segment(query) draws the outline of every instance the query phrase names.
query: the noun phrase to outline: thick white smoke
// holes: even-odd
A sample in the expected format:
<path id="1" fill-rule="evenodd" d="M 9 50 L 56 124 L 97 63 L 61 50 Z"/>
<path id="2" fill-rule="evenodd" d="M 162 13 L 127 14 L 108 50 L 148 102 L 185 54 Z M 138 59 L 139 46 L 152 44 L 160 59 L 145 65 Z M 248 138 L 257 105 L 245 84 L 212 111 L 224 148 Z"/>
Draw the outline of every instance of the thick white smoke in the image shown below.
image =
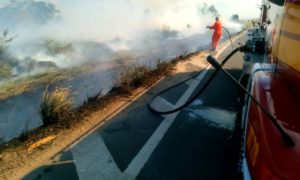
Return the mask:
<path id="1" fill-rule="evenodd" d="M 126 70 L 126 66 L 143 63 L 149 65 L 154 65 L 159 60 L 167 60 L 209 47 L 211 39 L 211 33 L 205 27 L 214 23 L 214 17 L 219 14 L 224 25 L 232 32 L 238 32 L 242 26 L 229 20 L 233 14 L 239 14 L 241 19 L 252 16 L 249 9 L 255 9 L 253 1 L 245 0 L 219 0 L 215 1 L 203 0 L 0 0 L 0 85 L 9 77 L 17 77 L 39 72 L 47 71 L 51 69 L 79 66 L 83 64 L 97 64 L 95 70 L 75 75 L 67 79 L 55 81 L 49 84 L 49 89 L 54 89 L 58 86 L 70 87 L 75 100 L 74 107 L 79 107 L 91 97 L 105 95 L 115 84 L 116 75 L 122 70 Z M 40 108 L 44 90 L 43 85 L 36 85 L 27 92 L 2 100 L 0 104 L 0 141 L 7 141 L 41 125 Z M 228 36 L 224 32 L 224 37 Z"/>
<path id="2" fill-rule="evenodd" d="M 185 41 L 183 40 L 198 34 L 207 34 L 206 25 L 213 24 L 216 13 L 220 15 L 225 27 L 230 28 L 232 32 L 240 31 L 242 25 L 230 23 L 229 19 L 232 14 L 242 13 L 244 8 L 239 11 L 235 8 L 231 8 L 233 11 L 224 10 L 224 1 L 168 0 L 161 1 L 151 0 L 68 0 L 15 0 L 13 1 L 3 1 L 0 5 L 0 21 L 2 25 L 2 29 L 8 28 L 12 35 L 18 36 L 14 41 L 9 44 L 9 50 L 13 56 L 22 61 L 25 59 L 39 61 L 49 61 L 53 62 L 60 67 L 65 67 L 82 64 L 87 62 L 92 63 L 111 60 L 112 55 L 121 50 L 130 52 L 149 59 L 152 54 L 156 59 L 172 58 L 172 53 L 184 53 L 194 51 L 209 44 L 209 38 L 202 39 L 198 36 L 199 41 Z M 152 53 L 151 48 L 159 48 L 166 45 L 170 47 L 169 55 L 164 55 L 160 52 Z M 24 11 L 24 9 L 30 12 L 30 16 L 24 12 L 19 13 L 20 17 L 6 18 L 4 16 L 9 17 L 15 11 Z M 40 4 L 45 2 L 49 4 Z M 215 7 L 211 9 L 212 4 Z M 173 54 L 174 57 L 179 54 Z M 185 50 L 180 51 L 180 48 Z"/>

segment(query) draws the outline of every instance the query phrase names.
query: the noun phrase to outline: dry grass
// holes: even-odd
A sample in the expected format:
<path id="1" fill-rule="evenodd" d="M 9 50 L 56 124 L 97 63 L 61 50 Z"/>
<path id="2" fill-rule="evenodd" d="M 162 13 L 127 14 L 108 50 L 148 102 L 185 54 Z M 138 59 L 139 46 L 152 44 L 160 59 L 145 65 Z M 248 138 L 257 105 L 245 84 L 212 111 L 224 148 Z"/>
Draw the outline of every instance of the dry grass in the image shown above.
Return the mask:
<path id="1" fill-rule="evenodd" d="M 60 88 L 56 88 L 53 92 L 50 93 L 46 87 L 46 89 L 43 96 L 43 100 L 41 105 L 41 109 L 40 111 L 44 125 L 47 125 L 56 123 L 63 120 L 66 116 L 72 113 L 72 106 L 74 102 L 73 98 L 71 98 L 71 92 L 69 88 L 65 88 L 64 87 Z"/>
<path id="2" fill-rule="evenodd" d="M 117 89 L 123 93 L 128 93 L 129 95 L 132 90 L 133 89 L 143 85 L 150 84 L 156 79 L 160 76 L 167 75 L 170 71 L 172 68 L 172 63 L 168 62 L 164 62 L 158 61 L 158 62 L 155 68 L 153 69 L 149 67 L 144 65 L 136 66 L 133 67 L 123 73 L 121 73 L 117 79 Z"/>
<path id="3" fill-rule="evenodd" d="M 172 69 L 174 62 L 178 61 L 178 59 L 171 62 L 158 61 L 155 68 L 151 68 L 147 66 L 136 66 L 131 68 L 127 71 L 121 74 L 118 79 L 118 83 L 116 85 L 107 96 L 101 98 L 101 105 L 106 104 L 107 100 L 103 101 L 105 99 L 111 99 L 113 95 L 113 97 L 124 94 L 131 94 L 132 91 L 138 87 L 143 86 L 147 87 L 151 85 L 155 82 L 161 77 L 168 74 Z M 51 124 L 61 128 L 69 128 L 74 123 L 75 115 L 79 115 L 77 111 L 72 111 L 73 100 L 70 95 L 72 94 L 68 88 L 58 88 L 51 92 L 50 93 L 47 88 L 44 93 L 40 111 L 44 124 L 47 125 Z M 58 71 L 39 74 L 23 79 L 12 81 L 4 86 L 0 87 L 0 100 L 3 98 L 19 94 L 38 86 L 44 85 L 46 86 L 47 82 L 50 83 L 55 80 L 58 80 L 70 78 L 74 78 L 74 76 L 85 72 L 90 71 L 89 68 L 82 68 L 80 69 L 75 69 L 62 71 Z M 35 134 L 36 130 L 33 132 L 27 132 L 19 139 L 28 139 L 28 136 L 32 136 L 32 134 Z M 91 104 L 97 104 L 99 107 L 99 101 L 95 102 L 96 103 L 88 102 Z M 87 107 L 82 107 L 83 110 Z M 96 97 L 97 100 L 100 97 Z"/>
<path id="4" fill-rule="evenodd" d="M 11 77 L 12 73 L 12 69 L 9 65 L 5 64 L 0 64 L 0 79 L 7 79 Z"/>
<path id="5" fill-rule="evenodd" d="M 0 100 L 1 100 L 24 93 L 33 88 L 49 84 L 52 82 L 62 80 L 74 78 L 80 74 L 85 73 L 91 71 L 95 67 L 88 65 L 80 67 L 66 69 L 62 69 L 54 70 L 29 76 L 12 80 L 10 80 L 4 83 L 0 86 Z"/>
<path id="6" fill-rule="evenodd" d="M 31 163 L 35 161 L 34 159 L 38 159 L 39 153 L 46 152 L 45 149 L 54 148 L 58 147 L 57 141 L 64 141 L 62 148 L 65 147 L 67 141 L 62 140 L 64 136 L 73 139 L 68 135 L 78 138 L 75 134 L 79 133 L 86 133 L 85 129 L 91 129 L 90 124 L 97 122 L 93 117 L 97 114 L 97 121 L 99 116 L 107 117 L 107 113 L 111 114 L 112 113 L 111 109 L 116 106 L 116 102 L 129 102 L 127 101 L 133 97 L 127 94 L 121 93 L 115 89 L 111 90 L 107 95 L 99 98 L 95 98 L 95 100 L 71 112 L 69 108 L 65 108 L 71 106 L 67 103 L 67 106 L 62 105 L 70 100 L 69 97 L 70 93 L 69 89 L 64 88 L 63 92 L 57 89 L 52 92 L 46 90 L 44 94 L 44 101 L 41 107 L 41 113 L 43 109 L 45 115 L 51 114 L 49 118 L 50 124 L 31 131 L 26 132 L 22 137 L 15 139 L 0 147 L 0 173 L 0 177 L 7 177 L 12 171 L 7 172 L 7 167 L 14 169 L 18 169 L 19 163 L 26 164 L 25 162 Z M 172 63 L 164 62 L 158 62 L 158 63 L 155 69 L 143 66 L 137 67 L 133 67 L 130 71 L 125 73 L 129 79 L 130 74 L 134 76 L 133 80 L 127 79 L 124 77 L 123 82 L 126 84 L 130 84 L 132 93 L 134 94 L 140 91 L 132 86 L 141 86 L 146 87 L 153 84 L 161 77 L 168 74 L 172 68 Z M 57 137 L 52 144 L 50 143 L 41 145 L 36 150 L 31 153 L 28 153 L 28 149 L 32 144 L 39 143 L 49 136 L 53 136 Z M 63 108 L 57 111 L 61 113 L 61 115 L 53 115 L 53 112 L 57 112 L 54 107 L 60 107 Z M 56 117 L 62 116 L 58 121 L 53 122 L 53 116 Z M 63 117 L 67 114 L 67 118 Z M 72 113 L 69 116 L 68 113 Z"/>
<path id="7" fill-rule="evenodd" d="M 171 62 L 162 61 L 158 61 L 158 62 L 154 71 L 155 74 L 162 75 L 168 75 L 171 70 L 172 70 L 173 64 L 172 64 L 173 62 L 176 63 L 175 61 L 177 60 L 175 60 Z"/>
<path id="8" fill-rule="evenodd" d="M 138 66 L 130 68 L 127 72 L 121 73 L 117 81 L 118 81 L 117 84 L 118 88 L 124 92 L 125 92 L 129 93 L 132 88 L 140 86 L 144 81 L 145 80 L 147 75 L 150 73 L 150 69 L 148 67 L 144 66 Z"/>

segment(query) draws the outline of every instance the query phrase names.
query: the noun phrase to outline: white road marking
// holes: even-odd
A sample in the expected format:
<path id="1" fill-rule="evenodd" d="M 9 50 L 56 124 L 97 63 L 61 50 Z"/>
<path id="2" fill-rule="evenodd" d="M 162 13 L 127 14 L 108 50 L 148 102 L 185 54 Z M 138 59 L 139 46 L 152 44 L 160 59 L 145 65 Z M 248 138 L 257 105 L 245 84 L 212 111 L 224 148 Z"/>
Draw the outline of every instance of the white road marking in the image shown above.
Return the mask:
<path id="1" fill-rule="evenodd" d="M 73 158 L 75 162 L 76 168 L 77 173 L 80 179 L 93 179 L 101 177 L 102 180 L 110 180 L 117 179 L 121 174 L 121 172 L 114 161 L 101 136 L 99 133 L 93 133 L 86 139 L 80 142 L 80 146 L 75 146 L 72 150 Z"/>
<path id="2" fill-rule="evenodd" d="M 175 112 L 165 117 L 165 118 L 160 125 L 155 131 L 143 147 L 134 158 L 129 165 L 122 175 L 117 179 L 122 180 L 134 180 L 140 172 L 150 157 L 153 152 L 156 148 L 166 133 L 169 128 L 172 124 L 176 118 L 178 116 L 179 112 Z M 177 106 L 181 105 L 188 100 L 188 99 L 192 94 L 206 74 L 208 69 L 211 68 L 211 65 L 208 65 L 203 72 L 196 77 L 194 81 L 189 87 L 183 95 L 178 101 L 175 106 Z M 226 43 L 217 53 L 215 56 L 217 59 L 223 51 L 230 45 L 230 43 Z M 240 35 L 235 38 L 234 38 L 233 42 L 239 38 L 245 33 L 241 33 Z"/>
<path id="3" fill-rule="evenodd" d="M 128 180 L 135 179 L 138 174 L 148 160 L 152 153 L 160 142 L 161 140 L 180 112 L 175 112 L 165 117 L 165 118 L 160 125 L 151 136 L 143 147 L 131 162 L 119 179 L 126 180 L 124 179 Z M 177 106 L 181 105 L 188 100 L 188 99 L 197 87 L 199 83 L 193 83 L 186 91 L 183 95 L 178 101 L 175 106 Z M 208 65 L 205 71 L 197 76 L 197 79 L 203 79 L 203 78 L 207 72 L 206 70 L 210 67 Z"/>
<path id="4" fill-rule="evenodd" d="M 139 98 L 141 97 L 150 89 L 156 85 L 162 80 L 166 77 L 163 77 L 160 79 L 152 85 L 143 91 L 141 92 L 136 96 L 128 102 L 126 103 L 122 106 L 116 111 L 114 113 L 110 114 L 102 119 L 105 119 L 102 121 L 89 131 L 78 139 L 67 148 L 66 149 L 66 150 L 71 149 L 77 145 L 79 143 L 88 137 L 93 133 L 96 131 L 104 124 L 108 121 L 110 120 L 122 111 L 128 107 L 135 101 Z"/>
<path id="5" fill-rule="evenodd" d="M 75 161 L 73 160 L 64 160 L 66 161 L 52 162 L 54 163 L 44 164 L 48 166 L 53 166 L 65 164 L 75 163 Z"/>
<path id="6" fill-rule="evenodd" d="M 152 106 L 161 111 L 166 111 L 176 108 L 176 106 L 175 106 L 166 99 L 160 96 L 157 97 L 157 99 L 156 97 L 152 103 Z"/>
<path id="7" fill-rule="evenodd" d="M 72 149 L 73 157 L 75 161 L 77 171 L 80 179 L 86 179 L 98 177 L 109 180 L 112 179 L 124 179 L 128 180 L 135 179 L 163 137 L 176 118 L 179 112 L 174 113 L 167 116 L 165 118 L 160 125 L 146 143 L 129 165 L 122 175 L 105 144 L 101 136 L 96 134 L 92 134 L 105 122 L 113 117 L 127 107 L 134 101 L 143 95 L 148 90 L 145 90 L 131 101 L 125 105 L 116 112 L 110 115 L 106 118 L 107 120 L 100 123 L 87 133 L 75 142 L 68 148 L 66 150 Z M 180 105 L 186 101 L 191 95 L 203 78 L 211 66 L 209 64 L 202 73 L 198 75 L 198 77 L 194 79 L 187 90 L 184 94 L 175 105 L 176 106 Z M 221 47 L 215 56 L 216 58 L 231 44 L 227 43 L 225 46 Z M 84 144 L 85 149 L 81 146 L 75 146 L 80 143 L 80 145 Z M 236 37 L 234 41 L 243 35 L 241 34 L 240 36 Z M 159 81 L 150 87 L 152 87 L 160 81 Z"/>

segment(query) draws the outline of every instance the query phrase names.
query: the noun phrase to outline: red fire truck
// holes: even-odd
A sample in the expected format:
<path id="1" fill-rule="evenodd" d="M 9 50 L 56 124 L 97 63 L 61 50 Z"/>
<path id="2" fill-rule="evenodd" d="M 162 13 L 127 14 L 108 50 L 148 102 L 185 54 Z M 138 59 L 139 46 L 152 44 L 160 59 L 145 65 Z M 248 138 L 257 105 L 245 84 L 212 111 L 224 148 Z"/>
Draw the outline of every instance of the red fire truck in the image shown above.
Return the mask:
<path id="1" fill-rule="evenodd" d="M 245 105 L 243 109 L 242 126 L 244 132 L 244 136 L 242 152 L 243 157 L 242 164 L 244 179 L 265 179 L 269 180 L 276 179 L 287 179 L 300 180 L 300 0 L 262 0 L 262 15 L 260 25 L 260 30 L 264 37 L 264 41 L 268 50 L 264 58 L 268 60 L 263 63 L 258 63 L 253 65 L 250 73 L 247 87 L 250 94 L 245 96 Z"/>

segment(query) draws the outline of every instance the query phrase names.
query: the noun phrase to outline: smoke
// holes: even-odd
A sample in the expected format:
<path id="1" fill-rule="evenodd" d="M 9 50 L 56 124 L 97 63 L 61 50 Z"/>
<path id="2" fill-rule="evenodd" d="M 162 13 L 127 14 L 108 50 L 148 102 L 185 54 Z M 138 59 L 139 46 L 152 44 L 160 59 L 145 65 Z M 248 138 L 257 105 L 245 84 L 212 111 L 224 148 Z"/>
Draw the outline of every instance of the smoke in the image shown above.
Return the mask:
<path id="1" fill-rule="evenodd" d="M 227 17 L 222 14 L 222 8 L 216 4 L 212 4 L 208 1 L 200 1 L 166 0 L 162 1 L 144 0 L 140 1 L 136 0 L 104 0 L 100 1 L 96 0 L 66 0 L 62 1 L 58 0 L 12 0 L 0 2 L 0 23 L 3 30 L 8 27 L 10 34 L 18 36 L 9 45 L 6 51 L 7 57 L 14 62 L 13 67 L 16 75 L 20 74 L 19 67 L 29 66 L 26 64 L 35 64 L 35 68 L 28 68 L 22 73 L 29 73 L 34 70 L 39 69 L 47 69 L 47 64 L 52 68 L 57 67 L 61 68 L 80 65 L 87 63 L 98 63 L 116 60 L 122 58 L 120 54 L 131 54 L 132 61 L 139 63 L 146 63 L 150 59 L 169 59 L 180 55 L 198 50 L 209 45 L 210 41 L 208 34 L 212 32 L 206 31 L 205 26 L 213 23 L 215 15 L 220 15 L 224 25 L 234 32 L 241 30 L 241 25 L 229 21 L 230 16 Z M 50 63 L 37 63 L 41 61 Z"/>

